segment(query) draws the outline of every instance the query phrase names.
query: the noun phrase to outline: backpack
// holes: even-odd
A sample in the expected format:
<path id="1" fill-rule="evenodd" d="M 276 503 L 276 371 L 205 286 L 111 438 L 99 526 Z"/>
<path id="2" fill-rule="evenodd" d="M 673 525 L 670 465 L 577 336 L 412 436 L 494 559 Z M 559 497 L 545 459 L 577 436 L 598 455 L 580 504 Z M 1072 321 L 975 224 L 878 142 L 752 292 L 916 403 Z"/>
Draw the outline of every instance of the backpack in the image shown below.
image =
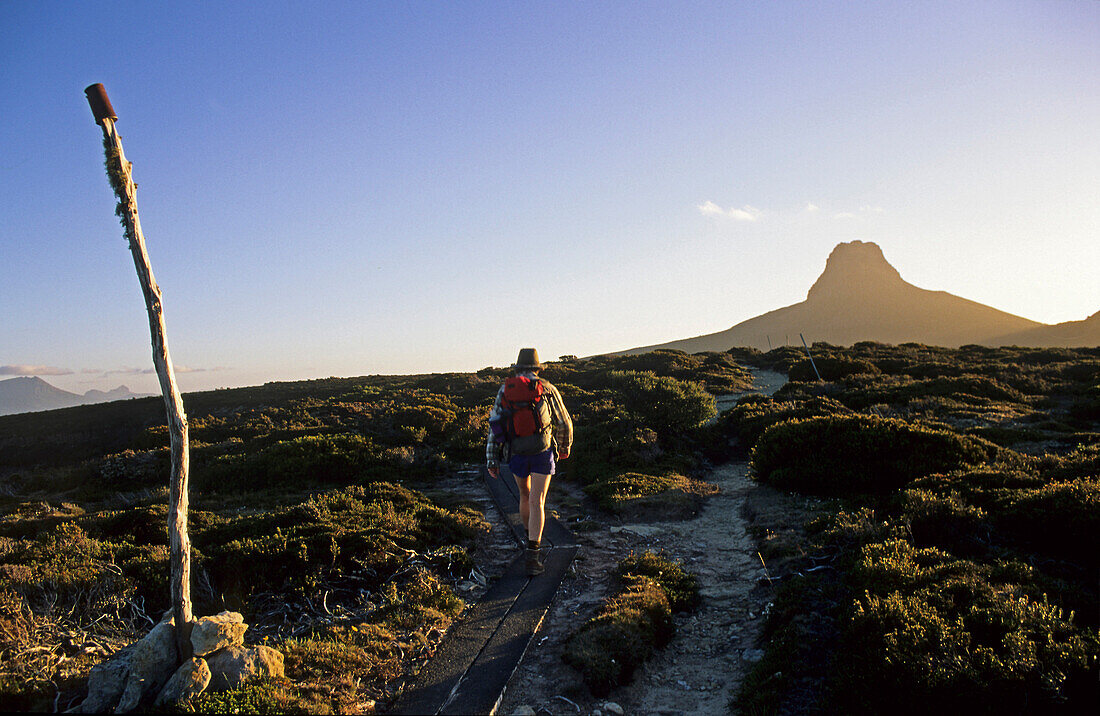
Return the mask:
<path id="1" fill-rule="evenodd" d="M 514 376 L 506 379 L 501 402 L 501 416 L 489 422 L 496 441 L 509 443 L 513 455 L 534 455 L 543 452 L 551 447 L 551 414 L 543 383 L 540 379 L 523 376 Z"/>

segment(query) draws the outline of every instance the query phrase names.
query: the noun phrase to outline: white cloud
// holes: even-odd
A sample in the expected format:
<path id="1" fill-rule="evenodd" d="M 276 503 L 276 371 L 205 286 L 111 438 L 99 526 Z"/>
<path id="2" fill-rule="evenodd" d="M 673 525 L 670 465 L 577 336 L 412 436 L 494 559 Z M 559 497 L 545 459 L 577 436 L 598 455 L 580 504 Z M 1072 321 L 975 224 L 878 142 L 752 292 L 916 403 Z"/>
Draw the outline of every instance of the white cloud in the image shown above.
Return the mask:
<path id="1" fill-rule="evenodd" d="M 104 376 L 115 375 L 138 375 L 152 373 L 154 369 L 128 368 L 116 369 L 103 371 Z"/>
<path id="2" fill-rule="evenodd" d="M 871 214 L 881 214 L 885 212 L 885 209 L 879 206 L 868 205 L 864 205 L 859 207 L 858 211 L 847 211 L 836 213 L 833 218 L 838 219 L 851 219 L 860 217 L 864 217 Z"/>
<path id="3" fill-rule="evenodd" d="M 40 376 L 45 375 L 55 376 L 62 375 L 69 375 L 74 372 L 69 369 L 55 367 L 42 365 L 5 365 L 0 367 L 0 375 L 6 375 L 27 376 L 36 375 Z"/>
<path id="4" fill-rule="evenodd" d="M 148 368 L 124 368 L 107 371 L 103 371 L 104 375 L 148 375 L 156 373 L 156 369 L 152 367 Z M 188 373 L 196 373 L 226 370 L 224 366 L 217 366 L 212 368 L 196 367 L 191 367 L 179 364 L 173 366 L 175 373 L 179 374 Z"/>
<path id="5" fill-rule="evenodd" d="M 713 202 L 709 200 L 697 207 L 703 215 L 720 216 L 740 221 L 754 222 L 760 219 L 763 215 L 762 211 L 754 207 L 747 205 L 740 209 L 734 208 L 724 209 Z"/>
<path id="6" fill-rule="evenodd" d="M 746 222 L 756 222 L 765 218 L 782 222 L 793 221 L 800 217 L 826 215 L 838 220 L 846 220 L 864 218 L 868 218 L 872 215 L 885 213 L 885 209 L 880 206 L 872 205 L 862 205 L 856 210 L 841 211 L 823 214 L 821 206 L 813 202 L 807 202 L 800 210 L 793 207 L 775 211 L 765 211 L 750 205 L 745 205 L 740 208 L 733 207 L 725 208 L 709 200 L 697 206 L 701 214 L 708 216 L 720 217 L 731 220 Z"/>
<path id="7" fill-rule="evenodd" d="M 698 206 L 698 208 L 703 215 L 724 215 L 724 211 L 717 205 L 710 201 L 707 201 L 703 204 Z"/>

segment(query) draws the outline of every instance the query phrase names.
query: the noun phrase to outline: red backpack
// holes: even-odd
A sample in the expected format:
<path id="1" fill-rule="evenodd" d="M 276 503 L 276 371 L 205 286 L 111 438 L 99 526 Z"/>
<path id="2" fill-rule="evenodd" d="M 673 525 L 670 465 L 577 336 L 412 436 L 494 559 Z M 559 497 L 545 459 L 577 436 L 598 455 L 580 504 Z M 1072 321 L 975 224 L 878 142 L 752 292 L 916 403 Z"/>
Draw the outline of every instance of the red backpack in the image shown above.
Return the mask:
<path id="1" fill-rule="evenodd" d="M 509 442 L 513 454 L 534 455 L 549 449 L 551 445 L 551 414 L 543 382 L 539 379 L 520 375 L 508 378 L 505 382 L 501 403 L 501 419 L 490 424 L 499 442 Z"/>

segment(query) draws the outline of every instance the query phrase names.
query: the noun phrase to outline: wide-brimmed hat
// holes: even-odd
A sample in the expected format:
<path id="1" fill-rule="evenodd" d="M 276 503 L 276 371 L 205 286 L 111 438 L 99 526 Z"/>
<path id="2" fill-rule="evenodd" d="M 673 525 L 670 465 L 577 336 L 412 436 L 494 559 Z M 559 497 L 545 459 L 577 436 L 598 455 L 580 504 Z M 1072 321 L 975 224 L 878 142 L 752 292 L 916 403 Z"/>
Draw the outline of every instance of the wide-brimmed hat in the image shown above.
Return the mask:
<path id="1" fill-rule="evenodd" d="M 516 368 L 540 369 L 543 367 L 539 360 L 538 351 L 534 348 L 521 348 L 516 363 L 511 367 Z"/>

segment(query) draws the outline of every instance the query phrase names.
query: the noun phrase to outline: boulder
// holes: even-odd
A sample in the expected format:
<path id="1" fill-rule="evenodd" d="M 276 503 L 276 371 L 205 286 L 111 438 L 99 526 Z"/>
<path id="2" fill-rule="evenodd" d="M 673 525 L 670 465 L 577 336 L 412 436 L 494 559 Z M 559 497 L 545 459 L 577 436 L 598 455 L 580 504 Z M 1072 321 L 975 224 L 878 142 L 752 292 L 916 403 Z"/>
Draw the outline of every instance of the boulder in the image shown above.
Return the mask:
<path id="1" fill-rule="evenodd" d="M 135 645 L 129 645 L 115 653 L 109 660 L 92 667 L 88 682 L 88 694 L 77 711 L 81 713 L 100 713 L 112 711 L 125 689 L 130 671 L 130 658 Z"/>
<path id="2" fill-rule="evenodd" d="M 207 688 L 211 681 L 212 673 L 206 661 L 200 658 L 192 658 L 181 665 L 170 678 L 158 695 L 154 705 L 159 706 L 177 702 L 200 694 Z"/>
<path id="3" fill-rule="evenodd" d="M 244 634 L 248 627 L 243 621 L 242 614 L 235 612 L 224 611 L 215 616 L 203 617 L 194 622 L 193 629 L 190 637 L 194 656 L 199 657 L 204 657 L 220 649 L 230 646 L 243 646 Z"/>
<path id="4" fill-rule="evenodd" d="M 133 645 L 133 650 L 130 656 L 130 668 L 125 688 L 114 713 L 126 713 L 136 708 L 145 697 L 158 693 L 177 668 L 177 655 L 174 624 L 170 621 L 163 621 L 158 624 L 144 637 Z"/>
<path id="5" fill-rule="evenodd" d="M 207 660 L 212 674 L 210 686 L 211 690 L 223 690 L 237 687 L 249 679 L 260 677 L 283 677 L 285 673 L 283 655 L 275 649 L 263 645 L 251 647 L 229 646 L 214 654 Z"/>

